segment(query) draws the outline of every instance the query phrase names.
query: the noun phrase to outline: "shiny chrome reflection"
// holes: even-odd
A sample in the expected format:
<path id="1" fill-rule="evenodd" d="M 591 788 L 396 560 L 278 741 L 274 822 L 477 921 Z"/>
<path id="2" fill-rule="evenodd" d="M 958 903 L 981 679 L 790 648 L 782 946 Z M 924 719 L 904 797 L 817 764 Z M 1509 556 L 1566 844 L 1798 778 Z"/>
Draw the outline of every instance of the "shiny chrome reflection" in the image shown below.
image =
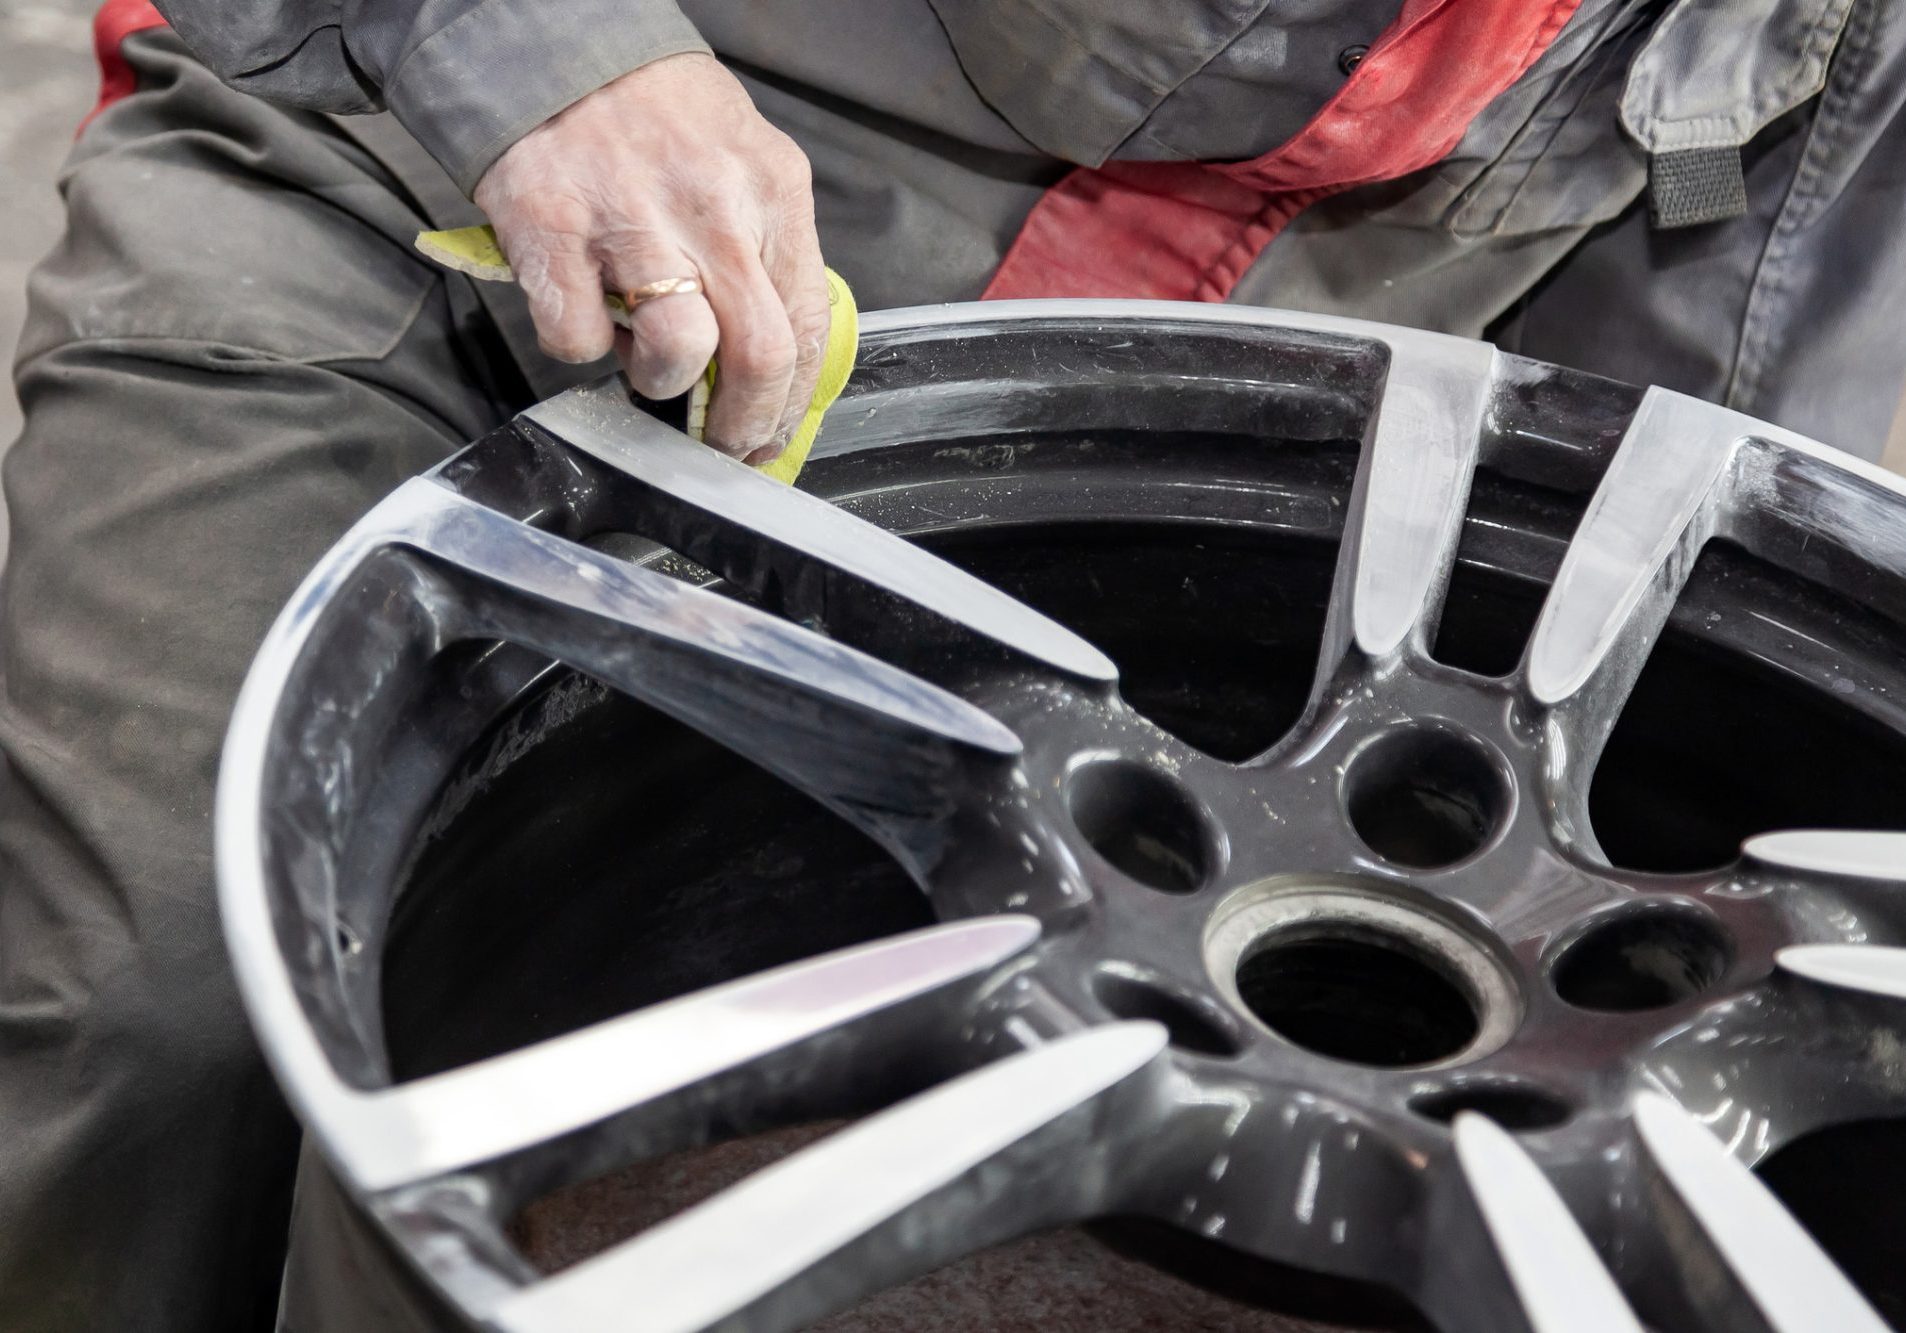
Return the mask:
<path id="1" fill-rule="evenodd" d="M 697 1084 L 818 1036 L 833 1035 L 904 1000 L 920 997 L 988 970 L 1030 946 L 1040 934 L 1037 921 L 1022 917 L 1002 917 L 942 925 L 805 961 L 643 1009 L 574 1033 L 362 1097 L 355 1114 L 353 1167 L 367 1189 L 391 1189 L 517 1152 Z"/>
<path id="2" fill-rule="evenodd" d="M 1742 850 L 1749 858 L 1767 865 L 1817 875 L 1906 882 L 1906 832 L 1821 829 L 1783 831 L 1750 838 Z"/>
<path id="3" fill-rule="evenodd" d="M 1554 708 L 1575 699 L 1600 675 L 1607 678 L 1586 705 L 1609 725 L 1661 628 L 1701 546 L 1713 532 L 1731 461 L 1755 423 L 1678 394 L 1650 389 L 1570 545 L 1532 636 L 1527 667 L 1529 691 L 1538 702 Z"/>
<path id="4" fill-rule="evenodd" d="M 1467 1111 L 1456 1118 L 1453 1131 L 1457 1158 L 1533 1333 L 1643 1333 L 1641 1324 L 1564 1203 L 1537 1166 L 1508 1133 L 1480 1114 Z"/>
<path id="5" fill-rule="evenodd" d="M 1442 599 L 1453 568 L 1485 417 L 1495 390 L 1495 353 L 1488 345 L 1448 339 L 1396 344 L 1381 401 L 1363 456 L 1346 523 L 1338 594 L 1332 604 L 1332 616 L 1349 619 L 1348 636 L 1342 628 L 1326 630 L 1327 645 L 1347 637 L 1367 658 L 1380 663 L 1407 647 L 1419 658 L 1427 657 Z"/>
<path id="6" fill-rule="evenodd" d="M 824 501 L 764 477 L 744 465 L 697 443 L 634 406 L 618 378 L 612 377 L 528 408 L 522 418 L 662 494 L 694 514 L 693 523 L 711 532 L 745 533 L 759 559 L 765 547 L 779 548 L 770 555 L 843 573 L 885 590 L 1065 672 L 1091 681 L 1115 681 L 1117 669 L 1100 650 L 1023 604 L 902 539 L 852 517 Z M 734 576 L 711 543 L 677 532 L 676 542 L 726 576 Z"/>
<path id="7" fill-rule="evenodd" d="M 1725 1284 L 1713 1280 L 1724 1275 L 1739 1288 L 1770 1333 L 1886 1333 L 1886 1326 L 1841 1272 L 1751 1171 L 1736 1161 L 1706 1129 L 1675 1104 L 1655 1093 L 1642 1093 L 1635 1099 L 1634 1120 L 1650 1161 L 1695 1225 L 1668 1231 L 1687 1251 L 1678 1257 L 1694 1276 L 1689 1284 L 1694 1298 L 1716 1320 L 1715 1327 L 1747 1328 L 1749 1316 Z"/>
<path id="8" fill-rule="evenodd" d="M 1813 944 L 1789 946 L 1778 951 L 1777 960 L 1783 969 L 1793 974 L 1830 985 L 1893 998 L 1906 999 L 1906 948 L 1891 946 Z"/>
<path id="9" fill-rule="evenodd" d="M 927 1092 L 803 1150 L 639 1236 L 506 1299 L 491 1317 L 507 1333 L 560 1333 L 633 1324 L 653 1333 L 691 1333 L 716 1327 L 787 1328 L 967 1252 L 1011 1214 L 1010 1230 L 1087 1216 L 1105 1206 L 1103 1146 L 1095 1144 L 1094 1106 L 1153 1062 L 1166 1047 L 1162 1026 L 1129 1022 L 1070 1036 L 1006 1059 Z"/>

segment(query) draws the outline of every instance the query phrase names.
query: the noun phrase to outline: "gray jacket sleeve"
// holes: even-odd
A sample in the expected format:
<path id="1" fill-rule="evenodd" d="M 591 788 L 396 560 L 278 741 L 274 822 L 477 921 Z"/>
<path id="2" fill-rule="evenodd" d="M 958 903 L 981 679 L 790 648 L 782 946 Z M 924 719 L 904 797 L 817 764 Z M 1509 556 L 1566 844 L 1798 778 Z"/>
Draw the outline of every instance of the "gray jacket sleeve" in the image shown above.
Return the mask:
<path id="1" fill-rule="evenodd" d="M 342 114 L 390 109 L 468 194 L 494 159 L 528 130 L 581 97 L 642 64 L 673 54 L 709 49 L 673 0 L 158 0 L 158 7 L 187 45 L 229 85 L 280 103 Z"/>

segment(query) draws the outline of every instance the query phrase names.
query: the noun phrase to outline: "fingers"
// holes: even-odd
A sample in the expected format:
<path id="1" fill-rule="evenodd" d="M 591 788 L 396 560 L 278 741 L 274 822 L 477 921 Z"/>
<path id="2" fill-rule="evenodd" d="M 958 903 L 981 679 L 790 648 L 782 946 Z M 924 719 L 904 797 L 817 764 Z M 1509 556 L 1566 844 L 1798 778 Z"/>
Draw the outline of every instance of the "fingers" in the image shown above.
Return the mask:
<path id="1" fill-rule="evenodd" d="M 633 229 L 584 251 L 559 233 L 520 231 L 507 243 L 517 277 L 527 296 L 542 348 L 555 358 L 578 363 L 592 361 L 615 349 L 634 388 L 651 399 L 669 398 L 687 391 L 714 358 L 721 368 L 707 422 L 706 439 L 724 452 L 760 463 L 778 456 L 800 424 L 817 382 L 830 324 L 826 284 L 810 209 L 777 229 L 766 246 L 741 227 L 705 238 L 706 258 L 692 259 L 680 247 Z M 603 290 L 629 291 L 664 279 L 699 276 L 705 292 L 665 296 L 639 303 L 630 318 L 630 338 L 618 342 L 602 301 Z"/>
<path id="2" fill-rule="evenodd" d="M 800 424 L 815 391 L 831 326 L 831 312 L 820 246 L 804 172 L 798 203 L 783 211 L 781 225 L 771 234 L 763 256 L 766 270 L 784 306 L 795 345 L 796 361 L 786 404 L 767 457 L 751 457 L 749 462 L 767 462 L 784 448 Z"/>
<path id="3" fill-rule="evenodd" d="M 742 459 L 781 441 L 778 433 L 787 412 L 799 354 L 788 311 L 763 265 L 758 248 L 737 240 L 725 245 L 719 257 L 704 265 L 704 284 L 718 327 L 718 374 L 707 421 L 706 439 L 724 452 Z"/>
<path id="4" fill-rule="evenodd" d="M 716 317 L 705 296 L 697 293 L 681 293 L 640 302 L 631 315 L 630 339 L 617 345 L 624 369 L 636 390 L 651 399 L 671 398 L 689 389 L 715 355 L 719 336 Z M 699 277 L 698 267 L 676 246 L 650 239 L 646 232 L 626 232 L 604 244 L 603 274 L 610 290 L 626 292 L 666 279 Z"/>
<path id="5" fill-rule="evenodd" d="M 717 350 L 718 330 L 715 315 L 703 295 L 682 294 L 651 301 L 640 305 L 632 319 L 630 351 L 623 367 L 637 390 L 651 399 L 669 398 L 688 391 L 704 371 Z"/>
<path id="6" fill-rule="evenodd" d="M 551 356 L 570 363 L 587 363 L 608 354 L 612 345 L 614 328 L 603 305 L 601 270 L 579 231 L 565 230 L 532 220 L 505 236 L 499 231 L 518 282 L 526 295 L 541 348 Z"/>
<path id="7" fill-rule="evenodd" d="M 705 427 L 708 441 L 734 456 L 765 458 L 780 452 L 806 413 L 824 356 L 830 316 L 814 223 L 811 171 L 797 144 L 762 118 L 739 81 L 705 53 L 685 53 L 652 62 L 588 94 L 518 139 L 486 171 L 472 195 L 491 221 L 529 302 L 543 349 L 565 361 L 591 361 L 615 347 L 635 388 L 653 398 L 671 397 L 690 388 L 714 355 L 721 367 Z M 602 296 L 684 276 L 701 280 L 703 295 L 675 294 L 640 303 L 631 316 L 632 336 L 617 341 Z"/>

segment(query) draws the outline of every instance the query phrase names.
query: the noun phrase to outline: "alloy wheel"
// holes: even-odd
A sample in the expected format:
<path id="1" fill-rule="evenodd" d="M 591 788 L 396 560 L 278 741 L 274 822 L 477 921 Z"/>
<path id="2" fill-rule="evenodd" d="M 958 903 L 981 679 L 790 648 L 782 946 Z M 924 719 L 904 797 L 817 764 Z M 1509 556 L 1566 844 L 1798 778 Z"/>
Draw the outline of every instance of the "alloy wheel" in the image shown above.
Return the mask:
<path id="1" fill-rule="evenodd" d="M 1773 675 L 1857 732 L 1906 737 L 1894 632 L 1906 609 L 1906 498 L 1896 480 L 1768 425 L 1657 389 L 1642 394 L 1437 335 L 1283 313 L 1070 302 L 897 312 L 870 320 L 862 370 L 822 441 L 845 507 L 770 482 L 681 438 L 607 381 L 550 400 L 379 506 L 316 569 L 260 651 L 231 726 L 218 808 L 221 908 L 248 1009 L 292 1102 L 348 1192 L 473 1326 L 519 1331 L 598 1328 L 790 1328 L 999 1240 L 1098 1216 L 1141 1217 L 1249 1256 L 1395 1288 L 1443 1329 L 1883 1329 L 1866 1299 L 1747 1167 L 1815 1131 L 1898 1115 L 1905 835 L 1879 829 L 1765 829 L 1717 866 L 1626 855 L 1675 829 L 1605 839 L 1596 778 L 1671 620 L 1702 650 Z M 387 961 L 433 908 L 421 890 L 442 834 L 604 686 L 690 729 L 826 808 L 917 887 L 928 923 L 552 1032 L 408 1065 Z M 1177 467 L 1134 466 L 1092 488 L 1061 467 L 1043 481 L 1076 525 L 1152 517 L 1212 537 L 1261 521 L 1332 537 L 1339 549 L 1303 706 L 1260 750 L 1163 725 L 1126 699 L 1113 658 L 1080 634 L 925 549 L 988 530 L 987 481 L 1033 439 L 1072 459 L 1191 439 Z M 853 1124 L 589 1259 L 546 1275 L 512 1243 L 510 1223 L 540 1196 L 628 1163 L 761 1129 L 848 1117 Z M 1497 564 L 1540 592 L 1512 653 L 1468 661 L 1441 636 L 1494 540 Z M 1551 519 L 1552 561 L 1477 506 L 1483 476 Z M 882 451 L 904 446 L 960 455 L 938 487 L 882 482 Z M 1879 763 L 1834 813 L 1887 822 L 1901 769 Z M 1242 448 L 1323 480 L 1256 478 Z M 1693 596 L 1704 552 L 1734 562 Z M 1249 687 L 1186 712 L 1250 708 Z"/>

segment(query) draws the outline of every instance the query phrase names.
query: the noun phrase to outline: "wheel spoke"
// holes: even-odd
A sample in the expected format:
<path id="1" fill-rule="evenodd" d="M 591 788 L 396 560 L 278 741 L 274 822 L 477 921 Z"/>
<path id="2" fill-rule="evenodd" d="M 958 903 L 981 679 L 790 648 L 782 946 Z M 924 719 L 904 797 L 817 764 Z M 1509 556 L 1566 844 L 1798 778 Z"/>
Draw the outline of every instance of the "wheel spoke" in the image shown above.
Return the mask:
<path id="1" fill-rule="evenodd" d="M 1689 1295 L 1715 1327 L 1734 1329 L 1760 1328 L 1770 1333 L 1886 1333 L 1886 1327 L 1855 1288 L 1771 1192 L 1696 1121 L 1665 1097 L 1645 1092 L 1634 1100 L 1634 1118 L 1649 1164 L 1666 1190 L 1660 1201 L 1686 1216 L 1663 1221 L 1661 1230 L 1671 1248 L 1687 1251 L 1678 1255 L 1681 1272 L 1731 1276 L 1731 1283 L 1702 1277 L 1689 1283 Z"/>
<path id="2" fill-rule="evenodd" d="M 1504 1130 L 1480 1115 L 1469 1111 L 1456 1118 L 1454 1133 L 1458 1161 L 1532 1333 L 1641 1333 L 1642 1326 L 1565 1204 L 1538 1167 Z"/>
<path id="3" fill-rule="evenodd" d="M 972 773 L 971 762 L 1009 760 L 1020 751 L 1018 738 L 999 721 L 957 697 L 890 665 L 757 609 L 543 533 L 424 480 L 412 484 L 397 515 L 395 541 L 434 557 L 450 586 L 433 609 L 447 638 L 501 639 L 545 653 L 685 722 L 807 792 L 886 845 L 919 873 L 938 858 L 945 819 Z"/>
<path id="4" fill-rule="evenodd" d="M 1036 941 L 1040 928 L 1031 917 L 1003 916 L 938 926 L 830 954 L 702 991 L 493 1058 L 348 1100 L 345 1130 L 332 1145 L 362 1189 L 385 1191 L 504 1157 L 772 1056 L 795 1059 L 799 1046 L 820 1036 L 857 1041 L 856 1025 L 895 1006 L 985 974 Z"/>
<path id="5" fill-rule="evenodd" d="M 1396 341 L 1380 405 L 1365 443 L 1347 517 L 1320 669 L 1320 686 L 1327 686 L 1353 650 L 1363 658 L 1365 669 L 1378 669 L 1400 654 L 1427 657 L 1453 568 L 1485 419 L 1493 391 L 1494 351 L 1488 346 L 1455 339 L 1425 338 Z"/>
<path id="6" fill-rule="evenodd" d="M 1087 1215 L 1105 1205 L 1112 1145 L 1097 1142 L 1100 1103 L 1158 1057 L 1165 1045 L 1162 1027 L 1134 1022 L 1080 1033 L 1000 1061 L 894 1107 L 763 1170 L 735 1187 L 596 1257 L 503 1299 L 489 1318 L 506 1333 L 551 1333 L 638 1325 L 651 1333 L 691 1333 L 731 1321 L 754 1330 L 793 1328 L 869 1292 L 1011 1235 Z M 1144 1127 L 1127 1123 L 1118 1132 L 1139 1135 Z"/>
<path id="7" fill-rule="evenodd" d="M 675 548 L 742 588 L 758 593 L 772 586 L 791 602 L 786 610 L 798 618 L 825 613 L 825 596 L 811 594 L 830 575 L 908 602 L 967 630 L 1078 678 L 1095 682 L 1115 681 L 1117 669 L 1102 652 L 1057 623 L 904 539 L 848 514 L 824 500 L 770 480 L 635 408 L 616 379 L 608 379 L 531 407 L 521 419 L 636 481 L 644 490 L 643 534 Z"/>
<path id="8" fill-rule="evenodd" d="M 1820 829 L 1782 831 L 1750 837 L 1742 849 L 1749 858 L 1760 863 L 1803 873 L 1864 880 L 1906 881 L 1906 833 L 1890 831 L 1863 831 Z"/>
<path id="9" fill-rule="evenodd" d="M 1737 448 L 1754 426 L 1748 419 L 1682 395 L 1650 388 L 1567 551 L 1534 630 L 1526 665 L 1527 689 L 1537 704 L 1582 719 L 1574 729 L 1592 733 L 1574 747 L 1592 763 L 1716 522 Z"/>
<path id="10" fill-rule="evenodd" d="M 1906 947 L 1841 944 L 1790 945 L 1778 951 L 1776 957 L 1779 966 L 1789 973 L 1828 985 L 1889 998 L 1906 999 Z"/>
<path id="11" fill-rule="evenodd" d="M 1757 876 L 1837 905 L 1850 924 L 1840 942 L 1792 945 L 1777 952 L 1776 959 L 1783 971 L 1834 987 L 1894 998 L 1906 998 L 1906 949 L 1866 942 L 1873 937 L 1896 939 L 1901 917 L 1897 886 L 1906 882 L 1906 832 L 1872 830 L 1798 829 L 1758 835 L 1745 841 L 1742 854 Z"/>

